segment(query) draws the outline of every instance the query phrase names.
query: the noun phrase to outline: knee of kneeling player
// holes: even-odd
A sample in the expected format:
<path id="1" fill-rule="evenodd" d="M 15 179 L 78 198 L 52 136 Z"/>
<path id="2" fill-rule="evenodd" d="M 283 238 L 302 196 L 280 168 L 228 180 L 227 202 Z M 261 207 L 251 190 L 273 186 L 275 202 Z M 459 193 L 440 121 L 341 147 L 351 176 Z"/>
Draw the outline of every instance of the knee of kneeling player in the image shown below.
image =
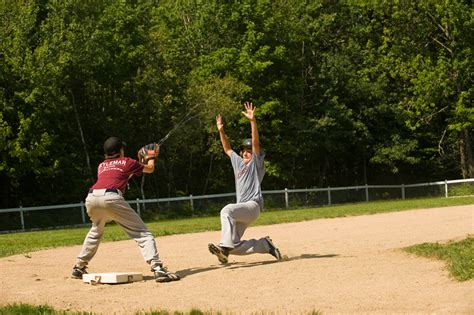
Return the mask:
<path id="1" fill-rule="evenodd" d="M 225 206 L 220 212 L 220 216 L 223 217 L 229 217 L 232 211 L 232 207 L 229 205 Z"/>

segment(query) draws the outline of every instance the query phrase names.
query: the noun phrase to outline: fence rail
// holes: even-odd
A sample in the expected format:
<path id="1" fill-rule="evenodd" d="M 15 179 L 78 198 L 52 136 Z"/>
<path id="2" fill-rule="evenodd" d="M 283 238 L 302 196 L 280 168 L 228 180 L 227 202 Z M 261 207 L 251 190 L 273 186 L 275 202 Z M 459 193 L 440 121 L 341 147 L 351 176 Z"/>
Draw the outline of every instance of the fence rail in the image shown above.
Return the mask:
<path id="1" fill-rule="evenodd" d="M 368 185 L 344 187 L 311 188 L 299 189 L 289 189 L 262 191 L 266 204 L 265 208 L 280 208 L 320 206 L 352 202 L 367 202 L 377 200 L 402 199 L 420 197 L 449 197 L 463 195 L 474 195 L 474 179 L 447 180 L 427 183 L 392 185 Z M 201 200 L 211 200 L 221 198 L 235 198 L 235 193 L 218 194 L 194 196 L 193 195 L 178 197 L 167 198 L 127 200 L 135 209 L 140 216 L 142 211 L 146 209 L 146 204 L 156 204 L 186 202 L 181 207 L 186 208 L 193 213 L 196 207 L 195 203 Z M 84 202 L 70 204 L 0 209 L 0 215 L 8 213 L 19 213 L 21 230 L 26 230 L 25 213 L 32 211 L 80 209 L 80 224 L 87 224 L 88 220 L 86 214 Z M 78 225 L 77 223 L 63 225 L 61 226 Z M 281 200 L 270 200 L 274 198 L 278 199 L 279 195 Z M 0 231 L 6 230 L 0 226 Z M 304 197 L 297 197 L 302 193 Z M 345 191 L 349 193 L 340 195 Z"/>

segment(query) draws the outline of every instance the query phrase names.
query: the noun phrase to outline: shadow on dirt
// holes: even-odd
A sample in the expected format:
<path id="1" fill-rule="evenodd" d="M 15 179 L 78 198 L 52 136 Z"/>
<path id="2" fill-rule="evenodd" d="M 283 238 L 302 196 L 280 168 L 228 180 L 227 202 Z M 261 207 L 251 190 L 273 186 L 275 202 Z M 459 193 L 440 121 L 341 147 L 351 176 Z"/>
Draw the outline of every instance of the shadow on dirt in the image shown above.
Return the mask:
<path id="1" fill-rule="evenodd" d="M 324 255 L 312 254 L 301 254 L 303 255 L 292 257 L 288 257 L 290 258 L 283 260 L 286 261 L 290 261 L 304 259 L 323 258 L 331 258 L 339 256 L 338 254 L 328 254 Z"/>
<path id="2" fill-rule="evenodd" d="M 180 270 L 176 272 L 181 278 L 195 274 L 214 270 L 219 269 L 231 269 L 248 268 L 257 266 L 268 265 L 278 263 L 283 263 L 288 261 L 292 261 L 304 259 L 310 259 L 333 258 L 339 256 L 338 254 L 328 254 L 324 255 L 312 254 L 302 254 L 302 255 L 290 257 L 286 257 L 282 260 L 278 261 L 278 260 L 265 261 L 248 263 L 244 262 L 233 262 L 225 264 L 214 265 L 207 267 L 201 268 L 199 267 Z"/>

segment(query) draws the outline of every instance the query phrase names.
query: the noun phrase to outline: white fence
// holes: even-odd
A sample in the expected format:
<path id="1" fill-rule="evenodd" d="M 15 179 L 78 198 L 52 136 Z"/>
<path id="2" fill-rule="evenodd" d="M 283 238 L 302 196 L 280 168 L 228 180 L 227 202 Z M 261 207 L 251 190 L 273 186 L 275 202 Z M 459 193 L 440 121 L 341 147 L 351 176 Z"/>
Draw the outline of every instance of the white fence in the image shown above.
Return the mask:
<path id="1" fill-rule="evenodd" d="M 463 179 L 461 180 L 448 180 L 435 182 L 404 185 L 369 185 L 345 187 L 335 187 L 300 189 L 290 189 L 263 191 L 266 209 L 314 207 L 357 202 L 366 202 L 378 200 L 388 200 L 427 197 L 451 197 L 474 194 L 474 179 Z M 194 196 L 192 195 L 180 197 L 168 198 L 127 200 L 141 217 L 143 211 L 147 211 L 155 205 L 155 209 L 169 209 L 172 203 L 184 215 L 194 215 L 200 209 L 212 208 L 211 204 L 220 208 L 227 203 L 235 202 L 235 193 Z M 79 203 L 32 207 L 27 207 L 0 209 L 0 222 L 5 222 L 1 215 L 10 214 L 7 220 L 12 220 L 11 213 L 19 213 L 19 222 L 18 229 L 12 230 L 30 230 L 39 228 L 33 223 L 25 224 L 26 216 L 31 212 L 53 210 L 63 211 L 67 210 L 74 211 L 78 222 L 62 224 L 53 224 L 48 227 L 84 225 L 89 222 L 85 209 L 84 202 Z M 12 228 L 1 228 L 4 224 L 0 224 L 0 231 L 6 232 Z M 35 221 L 34 215 L 28 220 Z M 44 222 L 44 215 L 40 218 Z"/>

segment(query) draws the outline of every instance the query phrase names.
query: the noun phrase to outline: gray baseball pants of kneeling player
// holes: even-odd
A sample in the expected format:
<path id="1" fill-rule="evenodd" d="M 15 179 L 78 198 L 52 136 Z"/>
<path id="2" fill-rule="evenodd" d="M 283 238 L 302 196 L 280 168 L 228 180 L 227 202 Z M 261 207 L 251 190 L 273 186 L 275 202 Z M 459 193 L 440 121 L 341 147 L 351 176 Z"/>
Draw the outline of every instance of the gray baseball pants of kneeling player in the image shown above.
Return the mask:
<path id="1" fill-rule="evenodd" d="M 86 204 L 87 212 L 92 222 L 92 226 L 84 241 L 82 249 L 77 259 L 76 266 L 83 267 L 93 258 L 96 253 L 104 231 L 105 226 L 108 221 L 113 221 L 117 224 L 132 238 L 136 241 L 140 249 L 142 255 L 146 262 L 150 264 L 152 268 L 162 264 L 159 258 L 154 238 L 147 228 L 143 221 L 124 199 L 120 194 L 112 192 L 106 192 L 105 189 L 96 189 L 86 197 Z"/>
<path id="2" fill-rule="evenodd" d="M 246 255 L 256 253 L 268 253 L 270 248 L 268 243 L 265 238 L 245 240 L 240 240 L 248 226 L 258 218 L 260 214 L 260 207 L 258 203 L 254 201 L 248 201 L 243 203 L 228 204 L 220 211 L 221 223 L 221 238 L 220 247 L 230 248 L 229 254 L 238 255 Z"/>

